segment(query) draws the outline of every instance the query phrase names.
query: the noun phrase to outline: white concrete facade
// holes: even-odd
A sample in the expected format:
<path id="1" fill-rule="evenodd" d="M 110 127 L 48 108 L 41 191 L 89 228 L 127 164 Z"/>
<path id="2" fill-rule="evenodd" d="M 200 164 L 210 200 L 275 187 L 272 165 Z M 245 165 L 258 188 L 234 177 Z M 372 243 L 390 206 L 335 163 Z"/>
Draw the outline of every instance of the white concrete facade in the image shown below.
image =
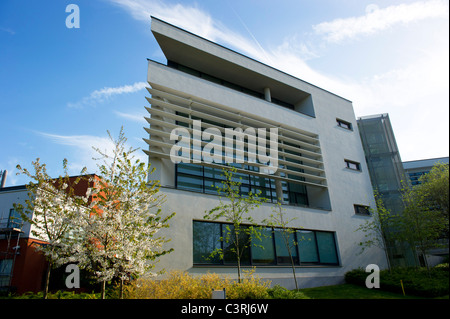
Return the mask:
<path id="1" fill-rule="evenodd" d="M 176 212 L 176 216 L 171 220 L 170 228 L 164 231 L 164 235 L 171 240 L 168 246 L 174 248 L 173 252 L 161 257 L 156 269 L 187 271 L 194 274 L 210 272 L 225 274 L 236 279 L 236 266 L 210 266 L 193 264 L 193 220 L 202 220 L 205 212 L 219 204 L 219 196 L 177 189 L 175 179 L 175 164 L 167 157 L 169 140 L 155 130 L 170 133 L 170 125 L 176 125 L 176 113 L 169 107 L 190 107 L 182 101 L 188 101 L 236 114 L 246 119 L 268 123 L 279 127 L 289 133 L 303 135 L 317 141 L 305 146 L 316 147 L 316 153 L 302 157 L 306 166 L 310 160 L 312 183 L 303 182 L 308 191 L 309 206 L 282 205 L 288 218 L 296 218 L 289 227 L 312 230 L 334 232 L 338 258 L 338 265 L 299 265 L 295 268 L 300 287 L 336 284 L 342 282 L 346 271 L 376 263 L 381 269 L 387 266 L 384 252 L 377 248 L 368 249 L 361 255 L 359 244 L 365 234 L 354 231 L 363 223 L 372 217 L 355 214 L 354 204 L 375 208 L 373 192 L 353 109 L 352 103 L 348 100 L 242 55 L 154 18 L 152 18 L 152 31 L 168 60 L 261 93 L 264 98 L 258 98 L 225 86 L 153 61 L 148 60 L 148 78 L 150 97 L 149 138 L 145 139 L 149 145 L 149 159 L 156 172 L 150 177 L 161 181 L 161 192 L 168 197 L 162 208 L 167 213 Z M 293 289 L 292 270 L 289 265 L 265 265 L 256 267 L 256 275 Z M 270 215 L 275 204 L 265 203 L 251 213 L 258 224 Z M 292 105 L 292 109 L 269 102 L 273 98 L 282 99 Z M 348 169 L 346 160 L 359 163 L 359 170 Z M 338 125 L 338 119 L 350 124 L 350 130 Z M 168 127 L 157 127 L 158 120 L 167 122 Z"/>
<path id="2" fill-rule="evenodd" d="M 22 230 L 21 238 L 25 238 L 32 237 L 31 234 L 32 228 L 28 222 L 24 222 L 21 220 L 13 218 L 18 216 L 18 212 L 16 216 L 10 216 L 11 212 L 14 208 L 14 204 L 22 204 L 26 209 L 26 200 L 29 199 L 28 191 L 25 186 L 13 186 L 13 187 L 0 188 L 0 228 L 3 227 L 7 228 L 8 223 L 11 217 L 13 222 L 23 223 Z"/>

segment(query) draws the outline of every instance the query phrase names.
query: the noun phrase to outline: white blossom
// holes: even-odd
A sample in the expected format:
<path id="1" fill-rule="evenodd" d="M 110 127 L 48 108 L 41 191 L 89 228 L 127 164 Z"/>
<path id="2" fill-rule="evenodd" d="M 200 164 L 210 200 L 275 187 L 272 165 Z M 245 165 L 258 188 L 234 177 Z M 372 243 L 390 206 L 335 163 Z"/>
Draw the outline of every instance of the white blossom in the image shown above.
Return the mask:
<path id="1" fill-rule="evenodd" d="M 97 177 L 83 176 L 88 182 L 89 186 L 83 196 L 76 196 L 67 174 L 56 182 L 47 175 L 44 164 L 39 164 L 39 159 L 34 163 L 36 174 L 32 174 L 18 166 L 23 173 L 35 179 L 36 183 L 30 185 L 30 198 L 27 211 L 21 207 L 31 224 L 33 235 L 49 243 L 39 248 L 53 265 L 61 265 L 74 262 L 96 276 L 100 283 L 116 278 L 126 280 L 138 275 L 148 274 L 156 258 L 171 251 L 162 247 L 168 241 L 156 235 L 160 229 L 168 226 L 168 222 L 175 212 L 163 217 L 160 207 L 165 198 L 158 194 L 159 182 L 147 182 L 150 166 L 135 160 L 132 154 L 136 150 L 124 148 L 126 140 L 121 129 L 118 140 L 114 141 L 115 149 L 111 157 L 97 149 L 105 163 L 99 166 Z M 67 160 L 63 164 L 67 168 Z"/>

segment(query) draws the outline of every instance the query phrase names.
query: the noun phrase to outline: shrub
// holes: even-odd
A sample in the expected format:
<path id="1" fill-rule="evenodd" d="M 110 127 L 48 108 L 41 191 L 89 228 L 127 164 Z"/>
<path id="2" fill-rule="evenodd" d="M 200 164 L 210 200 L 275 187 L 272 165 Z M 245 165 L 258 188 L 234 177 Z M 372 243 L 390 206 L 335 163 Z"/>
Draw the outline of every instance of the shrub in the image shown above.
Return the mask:
<path id="1" fill-rule="evenodd" d="M 362 268 L 358 268 L 345 273 L 345 281 L 348 283 L 358 285 L 364 285 L 365 287 L 365 281 L 368 275 Z"/>
<path id="2" fill-rule="evenodd" d="M 407 294 L 425 297 L 436 297 L 446 295 L 449 293 L 449 275 L 448 271 L 441 271 L 446 268 L 444 266 L 436 268 L 433 268 L 428 271 L 424 268 L 415 268 L 411 267 L 399 268 L 393 268 L 391 271 L 385 270 L 380 271 L 380 289 L 398 293 L 402 293 L 401 282 L 402 281 L 406 295 Z M 345 281 L 348 283 L 365 286 L 365 281 L 368 275 L 363 269 L 356 269 L 345 273 Z"/>
<path id="3" fill-rule="evenodd" d="M 222 280 L 216 274 L 208 274 L 204 275 L 200 278 L 196 278 L 185 272 L 178 271 L 174 271 L 169 273 L 166 279 L 158 280 L 150 278 L 140 278 L 138 279 L 126 288 L 126 296 L 129 298 L 146 299 L 201 299 L 210 298 L 211 290 L 214 289 L 218 289 Z"/>
<path id="4" fill-rule="evenodd" d="M 227 278 L 222 278 L 218 275 L 214 273 L 209 273 L 198 276 L 192 276 L 186 272 L 174 271 L 168 274 L 167 278 L 159 280 L 148 278 L 140 278 L 128 286 L 124 289 L 126 298 L 149 299 L 210 299 L 212 290 L 222 290 L 224 287 L 226 291 L 226 297 L 230 299 L 260 299 L 269 297 L 267 290 L 269 286 L 270 282 L 265 282 L 251 274 L 247 275 L 240 284 Z"/>
<path id="5" fill-rule="evenodd" d="M 447 271 L 449 271 L 449 263 L 442 263 L 437 265 L 433 268 L 440 270 Z"/>
<path id="6" fill-rule="evenodd" d="M 252 273 L 248 273 L 244 278 L 241 283 L 233 282 L 228 289 L 226 293 L 228 299 L 266 299 L 270 297 L 267 291 L 270 285 L 270 281 L 264 281 L 257 277 Z"/>
<path id="7" fill-rule="evenodd" d="M 60 290 L 54 293 L 48 293 L 47 298 L 50 299 L 99 299 L 99 294 L 93 293 L 76 293 L 73 291 L 62 291 Z M 43 299 L 43 292 L 34 293 L 32 292 L 27 292 L 21 295 L 13 296 L 11 296 L 15 299 Z"/>
<path id="8" fill-rule="evenodd" d="M 270 297 L 270 298 L 275 299 L 311 299 L 305 295 L 301 292 L 297 290 L 289 290 L 281 286 L 277 285 L 275 285 L 275 286 L 269 289 L 268 288 L 268 293 Z"/>

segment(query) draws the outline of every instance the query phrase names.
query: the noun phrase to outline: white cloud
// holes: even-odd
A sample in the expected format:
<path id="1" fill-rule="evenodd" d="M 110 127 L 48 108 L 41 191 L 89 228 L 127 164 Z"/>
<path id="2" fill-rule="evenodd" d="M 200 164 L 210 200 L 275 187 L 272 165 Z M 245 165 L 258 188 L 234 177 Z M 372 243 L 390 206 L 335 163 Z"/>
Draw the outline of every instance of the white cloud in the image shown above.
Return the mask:
<path id="1" fill-rule="evenodd" d="M 58 144 L 69 146 L 73 146 L 78 148 L 81 150 L 89 150 L 93 147 L 106 147 L 106 149 L 113 149 L 113 143 L 106 137 L 102 137 L 86 135 L 61 135 L 53 134 L 42 132 L 37 132 L 40 134 Z"/>
<path id="2" fill-rule="evenodd" d="M 185 6 L 181 4 L 167 4 L 157 0 L 108 0 L 111 2 L 125 9 L 137 20 L 149 23 L 151 21 L 150 17 L 153 16 L 164 20 L 169 23 L 188 29 L 198 35 L 205 37 L 209 37 L 214 36 L 214 23 L 211 17 L 203 11 L 195 7 Z"/>
<path id="3" fill-rule="evenodd" d="M 84 97 L 79 101 L 74 103 L 70 102 L 67 105 L 68 107 L 73 108 L 81 108 L 85 106 L 94 106 L 107 100 L 116 95 L 124 94 L 129 93 L 133 93 L 141 90 L 145 88 L 148 84 L 145 82 L 136 82 L 131 85 L 126 85 L 118 87 L 105 87 L 101 89 L 93 91 L 89 96 Z"/>
<path id="4" fill-rule="evenodd" d="M 10 35 L 14 35 L 16 32 L 13 30 L 9 28 L 5 27 L 0 27 L 0 31 L 6 32 L 10 34 Z"/>
<path id="5" fill-rule="evenodd" d="M 404 68 L 390 71 L 384 74 L 375 76 L 366 83 L 361 83 L 359 92 L 352 93 L 359 101 L 355 105 L 360 107 L 359 112 L 364 111 L 368 114 L 375 110 L 386 110 L 390 115 L 393 125 L 398 146 L 403 160 L 411 160 L 432 157 L 448 156 L 449 152 L 449 71 L 448 54 L 439 51 L 434 54 L 418 59 L 412 64 Z M 367 92 L 367 96 L 362 96 L 363 92 Z"/>
<path id="6" fill-rule="evenodd" d="M 195 7 L 185 6 L 181 4 L 167 4 L 157 0 L 108 0 L 111 2 L 125 9 L 137 20 L 149 23 L 151 21 L 150 17 L 153 16 L 164 20 L 169 23 L 185 28 L 192 32 L 201 36 L 209 38 L 215 34 L 214 29 L 215 29 L 213 20 L 207 13 Z"/>
<path id="7" fill-rule="evenodd" d="M 125 119 L 133 121 L 139 123 L 144 124 L 148 123 L 147 122 L 144 117 L 144 116 L 148 116 L 147 115 L 135 113 L 125 113 L 117 111 L 114 111 L 115 114 L 120 117 Z"/>
<path id="8" fill-rule="evenodd" d="M 88 135 L 61 135 L 42 132 L 35 132 L 38 134 L 48 139 L 54 143 L 71 147 L 72 153 L 64 157 L 68 158 L 69 166 L 69 173 L 74 175 L 79 174 L 82 168 L 86 167 L 89 173 L 93 173 L 97 171 L 97 164 L 102 164 L 93 158 L 99 158 L 102 156 L 93 148 L 97 148 L 104 153 L 112 156 L 115 146 L 109 137 L 105 136 L 103 137 Z M 147 157 L 141 150 L 138 150 L 132 154 L 142 162 L 147 162 Z M 130 147 L 135 147 L 131 143 L 127 143 L 126 150 Z"/>
<path id="9" fill-rule="evenodd" d="M 357 37 L 359 35 L 367 35 L 376 33 L 392 27 L 398 24 L 408 24 L 412 22 L 433 18 L 448 17 L 449 13 L 448 1 L 437 0 L 433 1 L 421 1 L 408 4 L 403 4 L 390 6 L 380 10 L 376 5 L 369 5 L 366 9 L 366 13 L 364 16 L 338 19 L 328 22 L 323 22 L 314 26 L 313 29 L 319 34 L 323 34 L 328 41 L 333 42 L 339 42 L 345 39 Z"/>
<path id="10" fill-rule="evenodd" d="M 69 174 L 74 175 L 78 175 L 85 166 L 90 174 L 97 172 L 97 164 L 103 164 L 103 160 L 95 160 L 103 157 L 94 149 L 98 149 L 105 154 L 111 157 L 114 153 L 115 144 L 108 136 L 80 135 L 61 135 L 37 131 L 35 133 L 42 136 L 56 144 L 68 146 L 71 151 L 63 156 L 68 159 L 69 170 Z M 140 148 L 133 153 L 134 157 L 142 162 L 146 163 L 148 159 L 144 152 Z M 139 148 L 135 145 L 141 140 L 127 140 L 125 147 L 127 151 L 130 147 L 134 149 Z M 112 137 L 115 138 L 114 132 L 111 132 Z"/>
<path id="11" fill-rule="evenodd" d="M 397 50 L 415 51 L 414 55 L 409 54 L 410 60 L 406 63 L 393 69 L 373 74 L 367 74 L 360 78 L 343 78 L 338 75 L 324 74 L 310 67 L 306 61 L 317 56 L 303 43 L 294 36 L 286 36 L 281 44 L 263 51 L 257 43 L 231 31 L 215 20 L 207 13 L 197 8 L 180 5 L 170 5 L 155 1 L 131 0 L 109 0 L 125 8 L 137 20 L 149 22 L 152 15 L 213 41 L 229 46 L 260 61 L 327 90 L 353 101 L 355 112 L 358 116 L 389 112 L 403 160 L 410 160 L 431 157 L 448 156 L 448 94 L 449 78 L 448 21 L 446 30 L 441 29 L 445 23 L 433 24 L 435 18 L 448 17 L 448 2 L 436 0 L 397 5 L 381 9 L 374 5 L 369 5 L 364 16 L 324 22 L 313 27 L 316 32 L 311 36 L 324 35 L 328 41 L 340 42 L 345 39 L 381 32 L 388 29 L 392 32 L 396 27 L 419 22 L 431 25 L 427 38 L 435 37 L 433 47 L 423 48 L 418 38 L 413 47 L 397 48 Z M 347 59 L 353 59 L 350 54 Z M 427 127 L 422 129 L 425 122 Z M 315 39 L 318 43 L 320 38 Z"/>
<path id="12" fill-rule="evenodd" d="M 87 167 L 88 171 L 92 172 L 96 171 L 96 165 L 93 159 L 95 157 L 99 157 L 99 154 L 92 147 L 99 148 L 99 149 L 107 154 L 112 154 L 114 147 L 114 145 L 108 137 L 102 137 L 86 135 L 60 135 L 41 132 L 36 132 L 54 143 L 71 147 L 74 154 L 76 154 L 74 162 L 69 159 L 69 168 L 72 174 L 78 174 L 83 167 Z"/>
<path id="13" fill-rule="evenodd" d="M 109 0 L 110 2 L 120 6 L 130 13 L 136 20 L 150 23 L 150 15 L 158 18 L 209 40 L 233 47 L 239 48 L 242 53 L 247 54 L 265 63 L 271 63 L 270 58 L 259 45 L 256 41 L 251 41 L 237 33 L 227 28 L 218 21 L 214 19 L 206 12 L 197 7 L 178 4 L 169 4 L 156 0 Z"/>

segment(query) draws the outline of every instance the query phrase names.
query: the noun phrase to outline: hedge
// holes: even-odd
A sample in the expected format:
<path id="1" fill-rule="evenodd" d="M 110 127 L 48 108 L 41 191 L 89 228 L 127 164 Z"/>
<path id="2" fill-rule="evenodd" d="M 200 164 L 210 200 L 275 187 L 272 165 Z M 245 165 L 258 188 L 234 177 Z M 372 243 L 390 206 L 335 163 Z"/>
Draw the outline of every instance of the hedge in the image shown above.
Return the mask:
<path id="1" fill-rule="evenodd" d="M 424 297 L 437 297 L 447 295 L 449 294 L 449 271 L 448 264 L 429 269 L 429 271 L 425 268 L 415 268 L 411 267 L 399 268 L 393 268 L 391 271 L 385 270 L 380 271 L 380 289 L 398 293 L 403 293 L 400 280 L 402 281 L 405 293 L 406 294 Z M 345 274 L 345 279 L 347 283 L 365 286 L 365 281 L 369 273 L 360 268 L 350 271 Z"/>

